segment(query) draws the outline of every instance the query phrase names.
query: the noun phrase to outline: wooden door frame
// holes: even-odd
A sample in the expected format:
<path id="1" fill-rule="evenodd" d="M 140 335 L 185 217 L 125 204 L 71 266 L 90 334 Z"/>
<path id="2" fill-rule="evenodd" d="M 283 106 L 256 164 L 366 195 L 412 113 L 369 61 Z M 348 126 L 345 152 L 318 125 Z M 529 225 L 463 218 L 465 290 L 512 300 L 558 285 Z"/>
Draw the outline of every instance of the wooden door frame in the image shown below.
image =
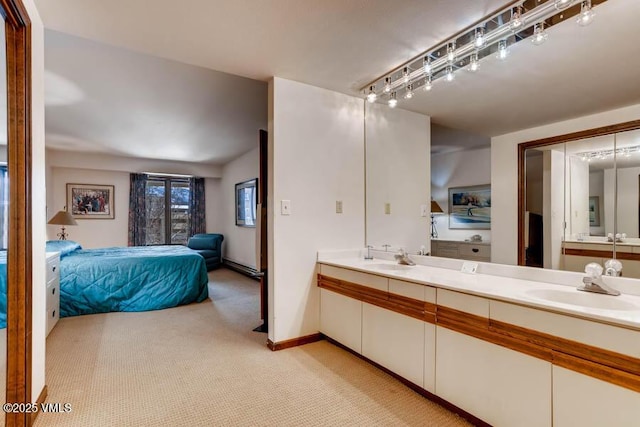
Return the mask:
<path id="1" fill-rule="evenodd" d="M 32 73 L 31 64 L 31 22 L 25 7 L 21 0 L 0 0 L 5 26 L 7 69 L 7 81 L 8 175 L 10 183 L 9 190 L 9 219 L 7 263 L 7 356 L 6 401 L 12 403 L 31 403 L 32 317 L 31 313 L 32 297 L 31 170 L 32 135 L 31 126 L 31 105 L 32 101 L 31 82 Z M 33 420 L 30 413 L 6 413 L 6 427 L 30 426 Z"/>

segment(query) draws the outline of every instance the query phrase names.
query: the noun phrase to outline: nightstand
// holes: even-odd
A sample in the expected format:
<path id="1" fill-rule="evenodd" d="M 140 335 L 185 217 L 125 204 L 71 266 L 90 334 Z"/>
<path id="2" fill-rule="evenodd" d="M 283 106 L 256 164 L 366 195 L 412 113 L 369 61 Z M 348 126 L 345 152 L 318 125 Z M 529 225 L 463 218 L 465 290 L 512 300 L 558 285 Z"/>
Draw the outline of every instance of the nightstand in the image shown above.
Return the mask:
<path id="1" fill-rule="evenodd" d="M 47 312 L 46 329 L 47 336 L 59 320 L 60 295 L 59 294 L 60 276 L 59 272 L 60 264 L 60 256 L 58 252 L 47 252 L 46 261 L 46 308 Z"/>

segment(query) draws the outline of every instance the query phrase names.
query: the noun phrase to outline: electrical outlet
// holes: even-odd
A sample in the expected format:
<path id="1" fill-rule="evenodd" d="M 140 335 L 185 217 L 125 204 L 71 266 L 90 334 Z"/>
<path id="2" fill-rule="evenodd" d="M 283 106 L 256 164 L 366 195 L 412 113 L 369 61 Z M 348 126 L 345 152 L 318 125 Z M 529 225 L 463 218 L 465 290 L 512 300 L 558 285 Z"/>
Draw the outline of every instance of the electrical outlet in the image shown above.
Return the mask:
<path id="1" fill-rule="evenodd" d="M 384 210 L 387 215 L 391 214 L 391 204 L 387 202 L 387 203 L 384 204 Z"/>
<path id="2" fill-rule="evenodd" d="M 343 202 L 341 201 L 336 201 L 336 213 L 341 214 L 343 213 Z"/>
<path id="3" fill-rule="evenodd" d="M 291 201 L 289 200 L 281 200 L 281 215 L 291 215 Z"/>

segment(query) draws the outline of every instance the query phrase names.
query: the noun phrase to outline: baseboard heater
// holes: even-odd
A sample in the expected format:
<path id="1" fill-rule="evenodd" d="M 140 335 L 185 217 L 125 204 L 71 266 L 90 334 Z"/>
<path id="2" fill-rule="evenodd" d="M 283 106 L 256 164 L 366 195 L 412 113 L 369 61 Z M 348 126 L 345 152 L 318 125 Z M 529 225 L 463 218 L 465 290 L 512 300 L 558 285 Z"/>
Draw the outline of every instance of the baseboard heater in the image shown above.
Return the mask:
<path id="1" fill-rule="evenodd" d="M 225 267 L 245 275 L 251 278 L 256 280 L 260 280 L 262 273 L 252 267 L 241 264 L 233 261 L 226 258 L 222 258 L 222 263 Z"/>

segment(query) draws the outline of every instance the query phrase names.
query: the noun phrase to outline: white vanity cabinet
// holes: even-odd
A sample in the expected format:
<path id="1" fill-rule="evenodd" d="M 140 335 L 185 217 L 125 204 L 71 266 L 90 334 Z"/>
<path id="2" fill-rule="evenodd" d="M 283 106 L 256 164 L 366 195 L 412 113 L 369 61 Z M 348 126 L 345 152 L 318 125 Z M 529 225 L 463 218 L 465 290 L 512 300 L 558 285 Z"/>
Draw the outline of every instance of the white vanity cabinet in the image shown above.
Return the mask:
<path id="1" fill-rule="evenodd" d="M 436 329 L 436 394 L 466 411 L 495 426 L 551 426 L 551 363 L 443 327 L 439 326 Z M 487 319 L 490 311 L 490 300 L 447 290 L 437 289 L 438 306 L 447 307 Z"/>
<path id="2" fill-rule="evenodd" d="M 358 300 L 347 297 L 325 289 L 320 289 L 320 332 L 344 345 L 358 353 L 361 353 L 362 308 L 362 302 Z"/>
<path id="3" fill-rule="evenodd" d="M 59 272 L 60 264 L 60 257 L 58 252 L 53 252 L 51 253 L 47 253 L 46 260 L 46 312 L 46 334 L 48 335 L 59 320 L 60 294 L 59 296 L 60 276 Z"/>
<path id="4" fill-rule="evenodd" d="M 587 427 L 620 427 L 635 426 L 640 423 L 640 393 L 605 382 L 558 366 L 553 366 L 553 427 L 572 427 L 576 426 Z"/>
<path id="5" fill-rule="evenodd" d="M 425 328 L 433 329 L 434 325 L 425 323 L 424 319 L 419 319 L 367 303 L 363 303 L 362 322 L 362 354 L 366 357 L 425 389 L 432 391 L 433 375 L 433 366 L 425 366 L 425 352 L 431 353 L 435 352 L 435 334 L 425 334 Z M 435 303 L 435 289 L 418 284 L 389 279 L 389 294 L 410 298 L 415 301 L 424 302 L 426 294 L 429 302 Z M 430 387 L 425 387 L 425 372 L 427 372 L 426 379 Z"/>

